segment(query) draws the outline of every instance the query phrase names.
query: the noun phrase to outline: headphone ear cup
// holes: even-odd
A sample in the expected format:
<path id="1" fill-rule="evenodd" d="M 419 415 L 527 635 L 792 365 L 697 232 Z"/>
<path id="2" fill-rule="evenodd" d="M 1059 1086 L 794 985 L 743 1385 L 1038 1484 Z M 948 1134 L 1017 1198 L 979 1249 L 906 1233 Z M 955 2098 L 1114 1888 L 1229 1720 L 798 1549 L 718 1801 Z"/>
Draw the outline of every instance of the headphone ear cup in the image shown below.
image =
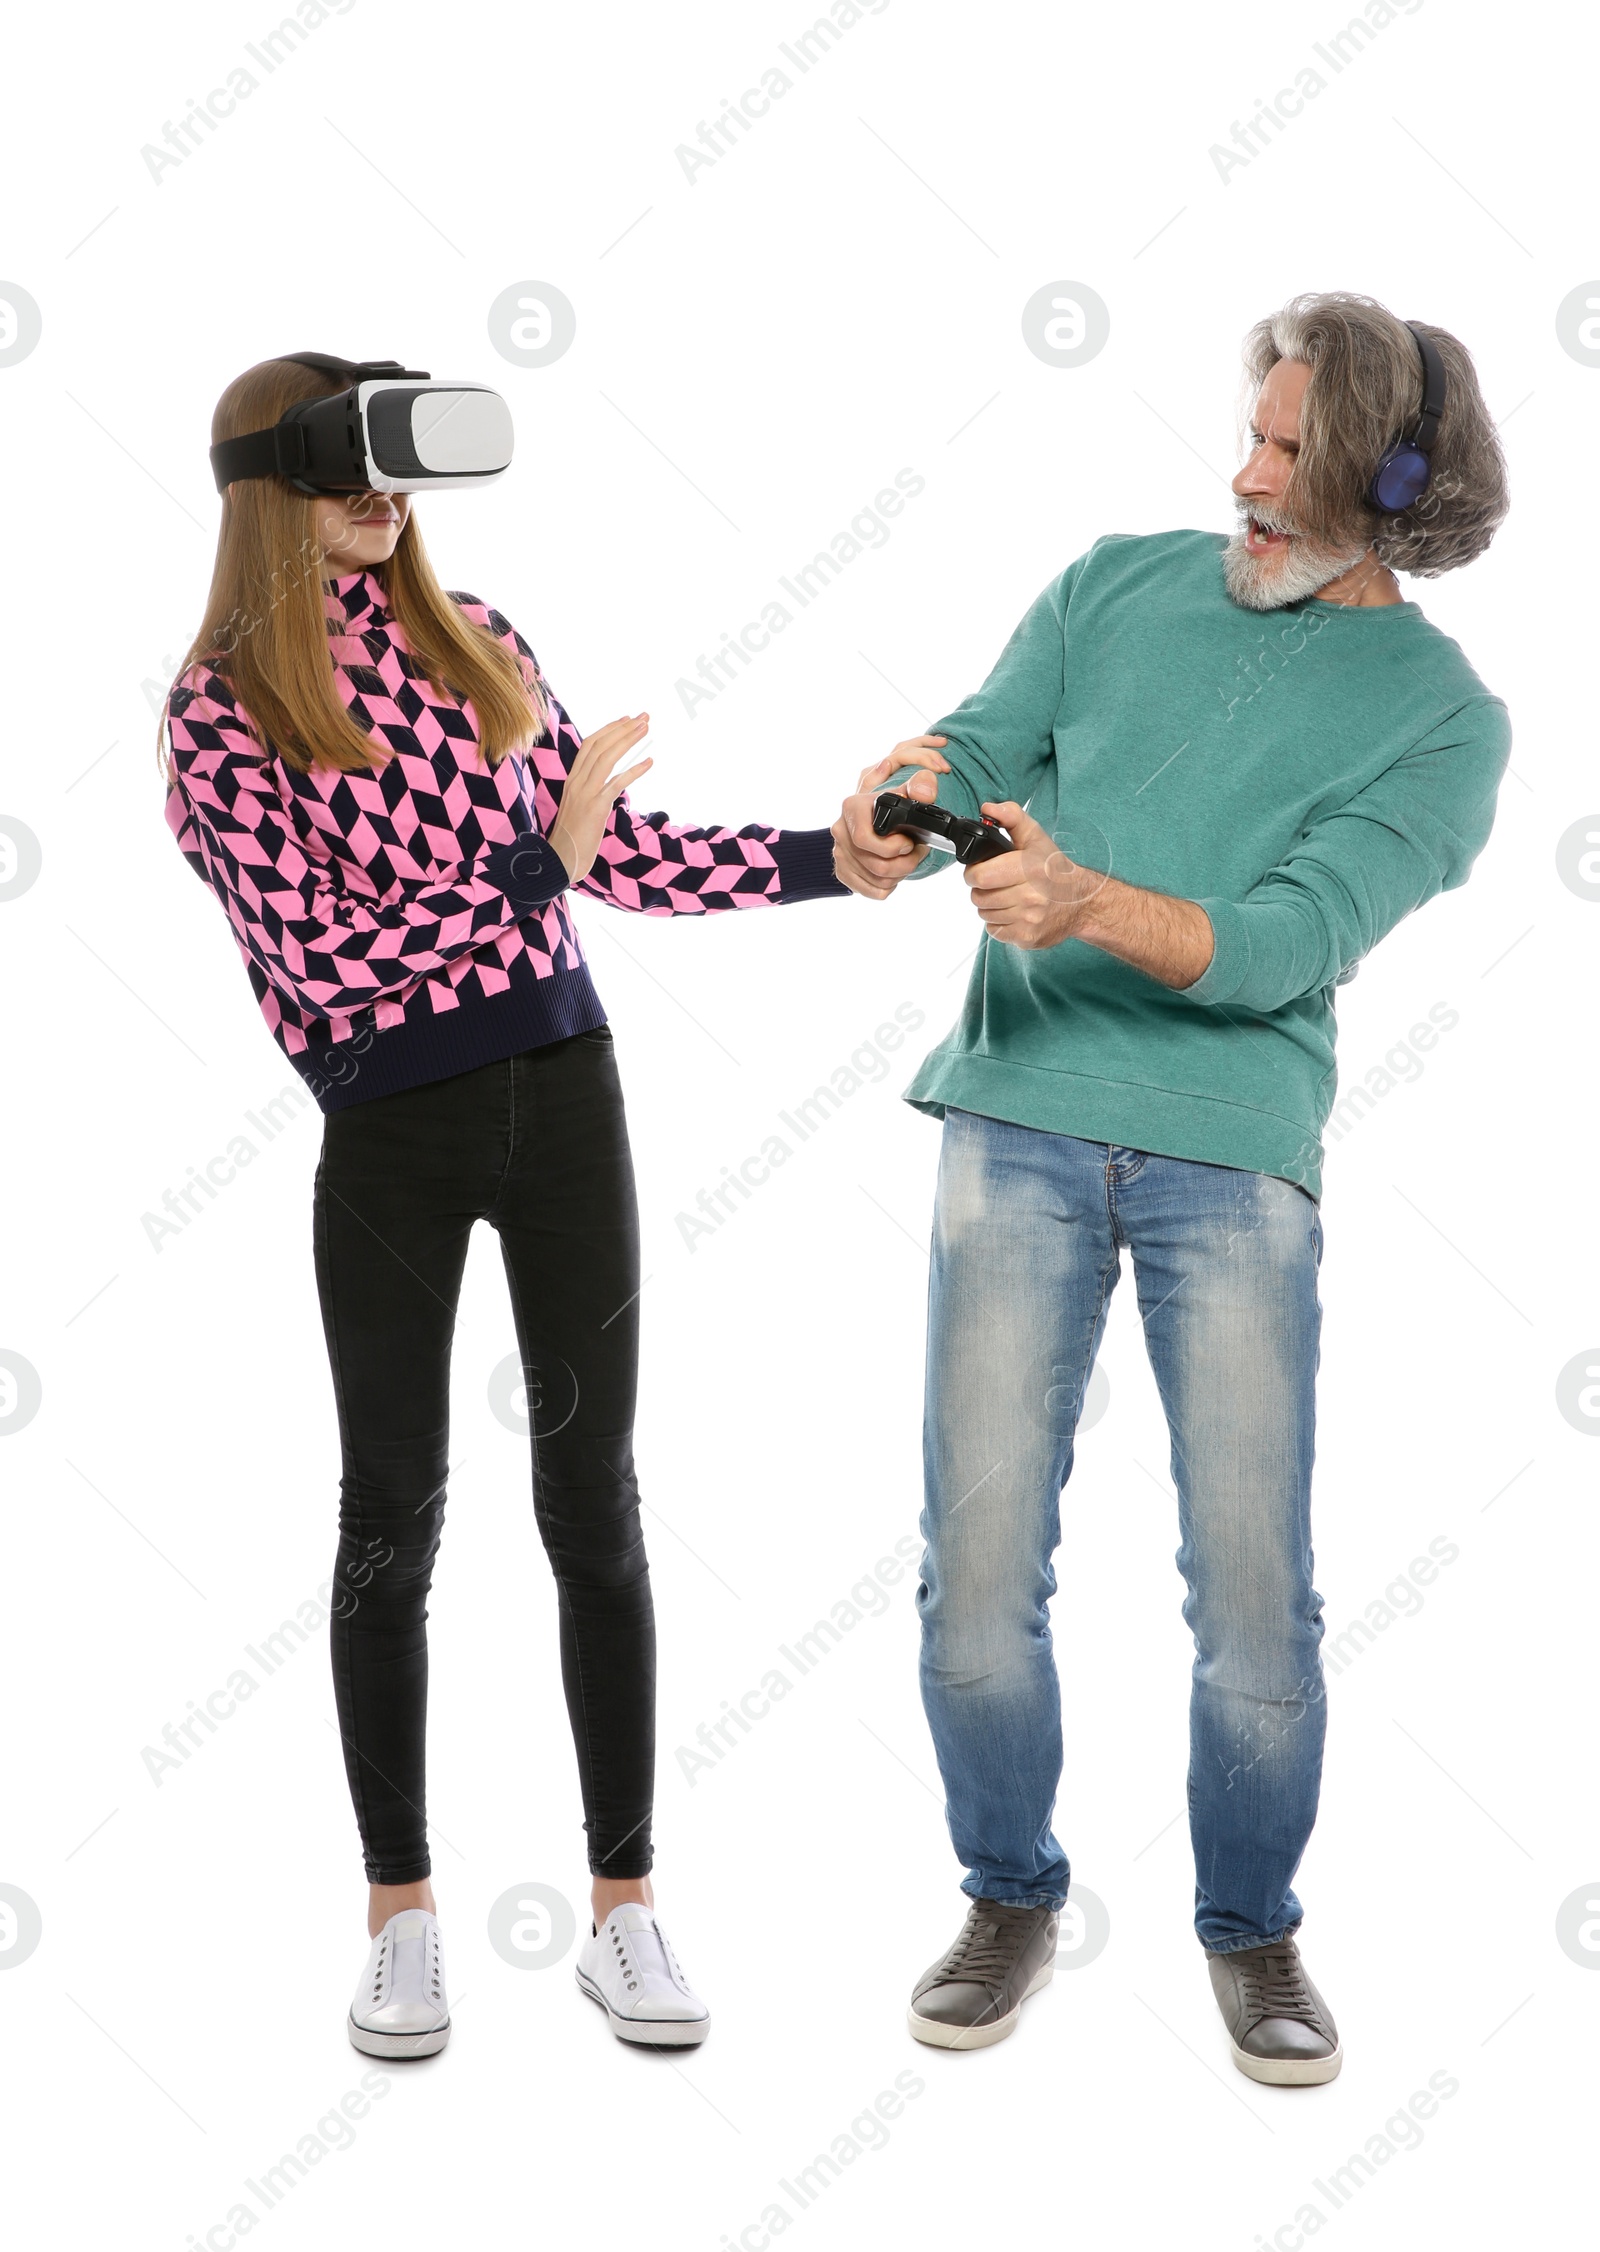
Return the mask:
<path id="1" fill-rule="evenodd" d="M 1417 446 L 1406 444 L 1388 453 L 1379 464 L 1369 489 L 1369 497 L 1375 506 L 1387 513 L 1396 513 L 1414 504 L 1427 489 L 1431 472 L 1429 458 Z"/>

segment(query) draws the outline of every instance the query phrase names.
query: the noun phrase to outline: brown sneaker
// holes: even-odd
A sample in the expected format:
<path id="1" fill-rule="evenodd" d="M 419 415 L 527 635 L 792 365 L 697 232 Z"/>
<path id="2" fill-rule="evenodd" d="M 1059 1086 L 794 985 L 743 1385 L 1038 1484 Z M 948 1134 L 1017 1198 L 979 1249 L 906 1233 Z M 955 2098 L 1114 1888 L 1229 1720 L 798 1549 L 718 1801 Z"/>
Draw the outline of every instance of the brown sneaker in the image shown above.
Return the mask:
<path id="1" fill-rule="evenodd" d="M 1272 2085 L 1315 2085 L 1333 2080 L 1342 2068 L 1342 2052 L 1337 2029 L 1325 2003 L 1303 1968 L 1292 1936 L 1274 1944 L 1232 1952 L 1206 1955 L 1211 1983 L 1232 2043 L 1233 2062 L 1246 2076 Z"/>
<path id="2" fill-rule="evenodd" d="M 1050 1981 L 1055 1966 L 1059 1911 L 1047 1906 L 1022 1907 L 980 1898 L 973 1902 L 962 1930 L 946 1955 L 925 1973 L 915 1988 L 908 2014 L 909 2031 L 921 2042 L 951 2049 L 968 2049 L 995 2043 L 1015 2030 L 1023 2001 Z"/>

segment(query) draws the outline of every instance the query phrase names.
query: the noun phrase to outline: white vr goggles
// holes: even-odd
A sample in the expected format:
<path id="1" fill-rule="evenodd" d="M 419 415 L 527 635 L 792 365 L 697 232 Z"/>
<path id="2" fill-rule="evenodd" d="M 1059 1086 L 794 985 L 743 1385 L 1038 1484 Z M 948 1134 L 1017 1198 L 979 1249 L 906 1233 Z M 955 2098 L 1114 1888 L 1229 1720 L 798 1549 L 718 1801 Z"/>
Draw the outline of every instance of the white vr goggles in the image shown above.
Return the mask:
<path id="1" fill-rule="evenodd" d="M 235 480 L 281 475 L 304 493 L 405 492 L 483 485 L 503 475 L 512 458 L 513 432 L 507 401 L 492 389 L 472 383 L 433 381 L 427 371 L 407 370 L 395 361 L 354 362 L 308 352 L 281 357 L 348 382 L 348 389 L 293 404 L 276 425 L 212 445 L 209 458 L 219 493 Z"/>

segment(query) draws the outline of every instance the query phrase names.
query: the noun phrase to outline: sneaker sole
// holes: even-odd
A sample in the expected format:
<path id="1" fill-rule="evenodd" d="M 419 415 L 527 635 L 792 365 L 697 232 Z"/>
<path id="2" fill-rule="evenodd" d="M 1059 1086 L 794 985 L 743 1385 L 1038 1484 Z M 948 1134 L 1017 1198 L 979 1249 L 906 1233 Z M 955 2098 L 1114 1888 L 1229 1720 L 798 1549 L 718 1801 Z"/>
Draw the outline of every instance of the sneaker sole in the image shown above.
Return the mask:
<path id="1" fill-rule="evenodd" d="M 1231 2042 L 1234 2063 L 1241 2073 L 1263 2084 L 1283 2086 L 1319 2085 L 1327 2083 L 1338 2076 L 1342 2067 L 1342 2043 L 1328 2057 L 1309 2059 L 1278 2059 L 1253 2055 Z"/>
<path id="2" fill-rule="evenodd" d="M 907 2010 L 907 2025 L 913 2037 L 926 2044 L 952 2050 L 970 2050 L 993 2044 L 1009 2036 L 1016 2029 L 1023 2003 L 1052 1980 L 1055 1965 L 1053 1957 L 1037 1973 L 1021 1997 L 1005 2015 L 988 2023 L 968 2027 L 956 2026 L 922 2016 L 912 2007 Z"/>
<path id="3" fill-rule="evenodd" d="M 351 2017 L 346 2021 L 350 2044 L 363 2054 L 395 2060 L 427 2057 L 437 2053 L 445 2047 L 450 2037 L 451 2021 L 430 2031 L 408 2034 L 389 2033 L 361 2026 Z"/>
<path id="4" fill-rule="evenodd" d="M 622 2017 L 613 2009 L 600 1989 L 579 1969 L 575 1969 L 576 1984 L 582 1992 L 604 2010 L 617 2037 L 639 2046 L 680 2048 L 697 2045 L 705 2039 L 709 2031 L 709 2016 L 698 2020 L 630 2019 Z"/>

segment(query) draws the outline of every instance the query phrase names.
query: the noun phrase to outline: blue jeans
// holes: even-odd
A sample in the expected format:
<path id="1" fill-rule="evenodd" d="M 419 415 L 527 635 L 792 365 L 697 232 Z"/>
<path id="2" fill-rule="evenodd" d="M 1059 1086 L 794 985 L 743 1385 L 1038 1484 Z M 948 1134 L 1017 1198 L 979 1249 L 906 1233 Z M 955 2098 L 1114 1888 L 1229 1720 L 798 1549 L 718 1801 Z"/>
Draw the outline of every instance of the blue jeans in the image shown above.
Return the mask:
<path id="1" fill-rule="evenodd" d="M 1188 1803 L 1196 1869 L 1196 1931 L 1207 1949 L 1227 1953 L 1281 1938 L 1302 1919 L 1292 1880 L 1315 1820 L 1324 1738 L 1321 1599 L 1313 1588 L 1309 1512 L 1319 1334 L 1320 1215 L 1308 1194 L 1276 1176 L 1140 1152 L 952 1110 L 946 1116 L 934 1224 L 927 1363 L 921 1683 L 968 1894 L 1024 1905 L 1064 1903 L 1070 1868 L 1051 1827 L 1062 1762 L 1061 1707 L 1048 1613 L 1072 1443 L 1125 1245 L 1130 1251 L 1148 1352 L 1167 1417 L 1179 1513 L 1185 1618 L 1195 1638 Z"/>

